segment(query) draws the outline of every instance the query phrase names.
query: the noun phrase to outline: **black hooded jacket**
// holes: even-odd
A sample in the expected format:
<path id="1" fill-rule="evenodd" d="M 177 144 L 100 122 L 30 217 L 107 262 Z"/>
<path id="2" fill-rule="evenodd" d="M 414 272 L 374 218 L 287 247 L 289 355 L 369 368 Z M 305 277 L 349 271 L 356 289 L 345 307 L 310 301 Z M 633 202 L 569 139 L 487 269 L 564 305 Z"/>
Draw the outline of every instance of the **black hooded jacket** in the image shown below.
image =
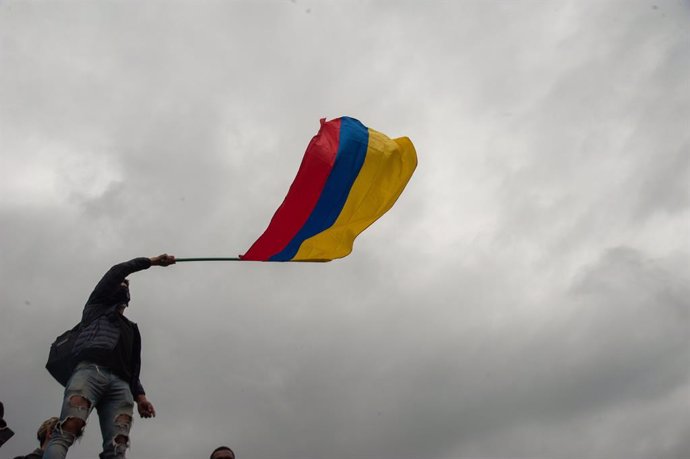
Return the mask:
<path id="1" fill-rule="evenodd" d="M 141 257 L 115 265 L 100 280 L 89 297 L 83 311 L 80 331 L 75 343 L 73 351 L 76 362 L 86 361 L 107 367 L 129 384 L 134 397 L 145 393 L 140 381 L 141 359 L 141 336 L 137 325 L 118 312 L 118 307 L 129 304 L 129 290 L 121 285 L 129 274 L 149 268 L 152 264 L 149 258 Z"/>

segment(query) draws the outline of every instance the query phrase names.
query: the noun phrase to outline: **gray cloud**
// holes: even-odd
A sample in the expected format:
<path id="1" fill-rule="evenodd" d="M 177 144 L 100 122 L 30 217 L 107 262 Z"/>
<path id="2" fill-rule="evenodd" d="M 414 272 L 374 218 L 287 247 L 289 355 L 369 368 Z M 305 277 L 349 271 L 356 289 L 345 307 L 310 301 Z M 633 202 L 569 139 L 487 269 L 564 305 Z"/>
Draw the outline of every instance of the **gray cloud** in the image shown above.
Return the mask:
<path id="1" fill-rule="evenodd" d="M 357 239 L 352 256 L 326 264 L 190 263 L 131 275 L 133 301 L 128 313 L 144 333 L 143 382 L 159 413 L 155 421 L 135 420 L 131 457 L 204 458 L 217 444 L 231 444 L 240 457 L 383 458 L 678 458 L 690 455 L 688 298 L 690 247 L 687 74 L 690 70 L 687 1 L 656 2 L 308 2 L 76 3 L 0 2 L 0 194 L 1 260 L 0 397 L 16 436 L 1 449 L 9 458 L 32 450 L 36 426 L 59 408 L 61 390 L 42 368 L 53 336 L 73 325 L 90 290 L 109 266 L 125 259 L 167 251 L 178 256 L 234 256 L 245 251 L 262 232 L 287 191 L 320 118 L 350 115 L 393 137 L 408 135 L 418 148 L 419 167 L 396 206 Z M 100 435 L 93 419 L 82 442 L 70 451 L 70 458 L 91 457 L 99 451 Z"/>

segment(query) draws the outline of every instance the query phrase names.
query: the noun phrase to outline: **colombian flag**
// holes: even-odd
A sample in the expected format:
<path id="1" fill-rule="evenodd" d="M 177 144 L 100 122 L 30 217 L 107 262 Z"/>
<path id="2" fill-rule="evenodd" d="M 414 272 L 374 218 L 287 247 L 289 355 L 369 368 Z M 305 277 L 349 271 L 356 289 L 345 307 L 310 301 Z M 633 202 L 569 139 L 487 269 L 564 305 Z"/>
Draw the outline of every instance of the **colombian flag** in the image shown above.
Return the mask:
<path id="1" fill-rule="evenodd" d="M 342 117 L 328 121 L 321 119 L 321 127 L 308 146 L 297 174 L 283 202 L 276 212 L 266 230 L 244 255 L 239 256 L 243 260 L 270 261 L 326 261 L 347 256 L 352 250 L 354 239 L 393 206 L 409 180 L 417 164 L 415 148 L 407 137 L 392 139 L 381 133 L 367 127 L 354 118 Z"/>

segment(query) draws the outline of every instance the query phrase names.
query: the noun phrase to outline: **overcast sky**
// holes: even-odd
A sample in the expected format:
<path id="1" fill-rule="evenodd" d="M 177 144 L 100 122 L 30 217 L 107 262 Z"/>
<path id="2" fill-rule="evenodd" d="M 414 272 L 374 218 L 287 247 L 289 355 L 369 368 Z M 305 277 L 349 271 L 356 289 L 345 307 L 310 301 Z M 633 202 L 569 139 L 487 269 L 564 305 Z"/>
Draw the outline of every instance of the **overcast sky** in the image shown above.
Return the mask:
<path id="1" fill-rule="evenodd" d="M 237 256 L 257 240 L 285 195 L 321 117 L 351 116 L 392 137 L 409 136 L 416 146 L 420 165 L 394 208 L 358 238 L 351 256 L 327 264 L 227 262 L 183 263 L 132 274 L 130 318 L 138 323 L 143 335 L 142 381 L 159 415 L 153 420 L 135 420 L 129 457 L 144 459 L 204 458 L 221 443 L 233 447 L 239 459 L 432 459 L 481 458 L 626 459 L 690 457 L 690 18 L 688 0 L 610 1 L 341 1 L 113 2 L 0 0 L 0 398 L 15 436 L 0 449 L 3 459 L 33 450 L 37 425 L 60 410 L 62 389 L 43 368 L 54 336 L 77 323 L 87 296 L 107 269 L 120 261 L 167 252 L 179 257 Z M 82 441 L 70 450 L 70 459 L 92 459 L 101 449 L 95 414 Z"/>

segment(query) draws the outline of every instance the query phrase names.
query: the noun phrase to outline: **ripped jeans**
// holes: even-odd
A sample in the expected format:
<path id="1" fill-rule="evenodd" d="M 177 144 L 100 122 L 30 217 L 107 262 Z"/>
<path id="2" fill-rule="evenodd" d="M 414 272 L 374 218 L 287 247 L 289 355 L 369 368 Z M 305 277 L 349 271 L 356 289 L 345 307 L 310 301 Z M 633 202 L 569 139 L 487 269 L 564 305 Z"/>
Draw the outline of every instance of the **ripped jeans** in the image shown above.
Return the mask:
<path id="1" fill-rule="evenodd" d="M 126 449 L 129 445 L 129 433 L 133 417 L 133 409 L 134 403 L 129 384 L 106 368 L 87 362 L 81 362 L 76 367 L 66 386 L 60 417 L 60 422 L 55 428 L 43 455 L 43 459 L 62 459 L 66 457 L 68 449 L 82 433 L 73 434 L 61 428 L 69 418 L 77 418 L 85 423 L 93 408 L 97 409 L 103 441 L 103 452 L 98 456 L 102 459 L 124 458 Z"/>

